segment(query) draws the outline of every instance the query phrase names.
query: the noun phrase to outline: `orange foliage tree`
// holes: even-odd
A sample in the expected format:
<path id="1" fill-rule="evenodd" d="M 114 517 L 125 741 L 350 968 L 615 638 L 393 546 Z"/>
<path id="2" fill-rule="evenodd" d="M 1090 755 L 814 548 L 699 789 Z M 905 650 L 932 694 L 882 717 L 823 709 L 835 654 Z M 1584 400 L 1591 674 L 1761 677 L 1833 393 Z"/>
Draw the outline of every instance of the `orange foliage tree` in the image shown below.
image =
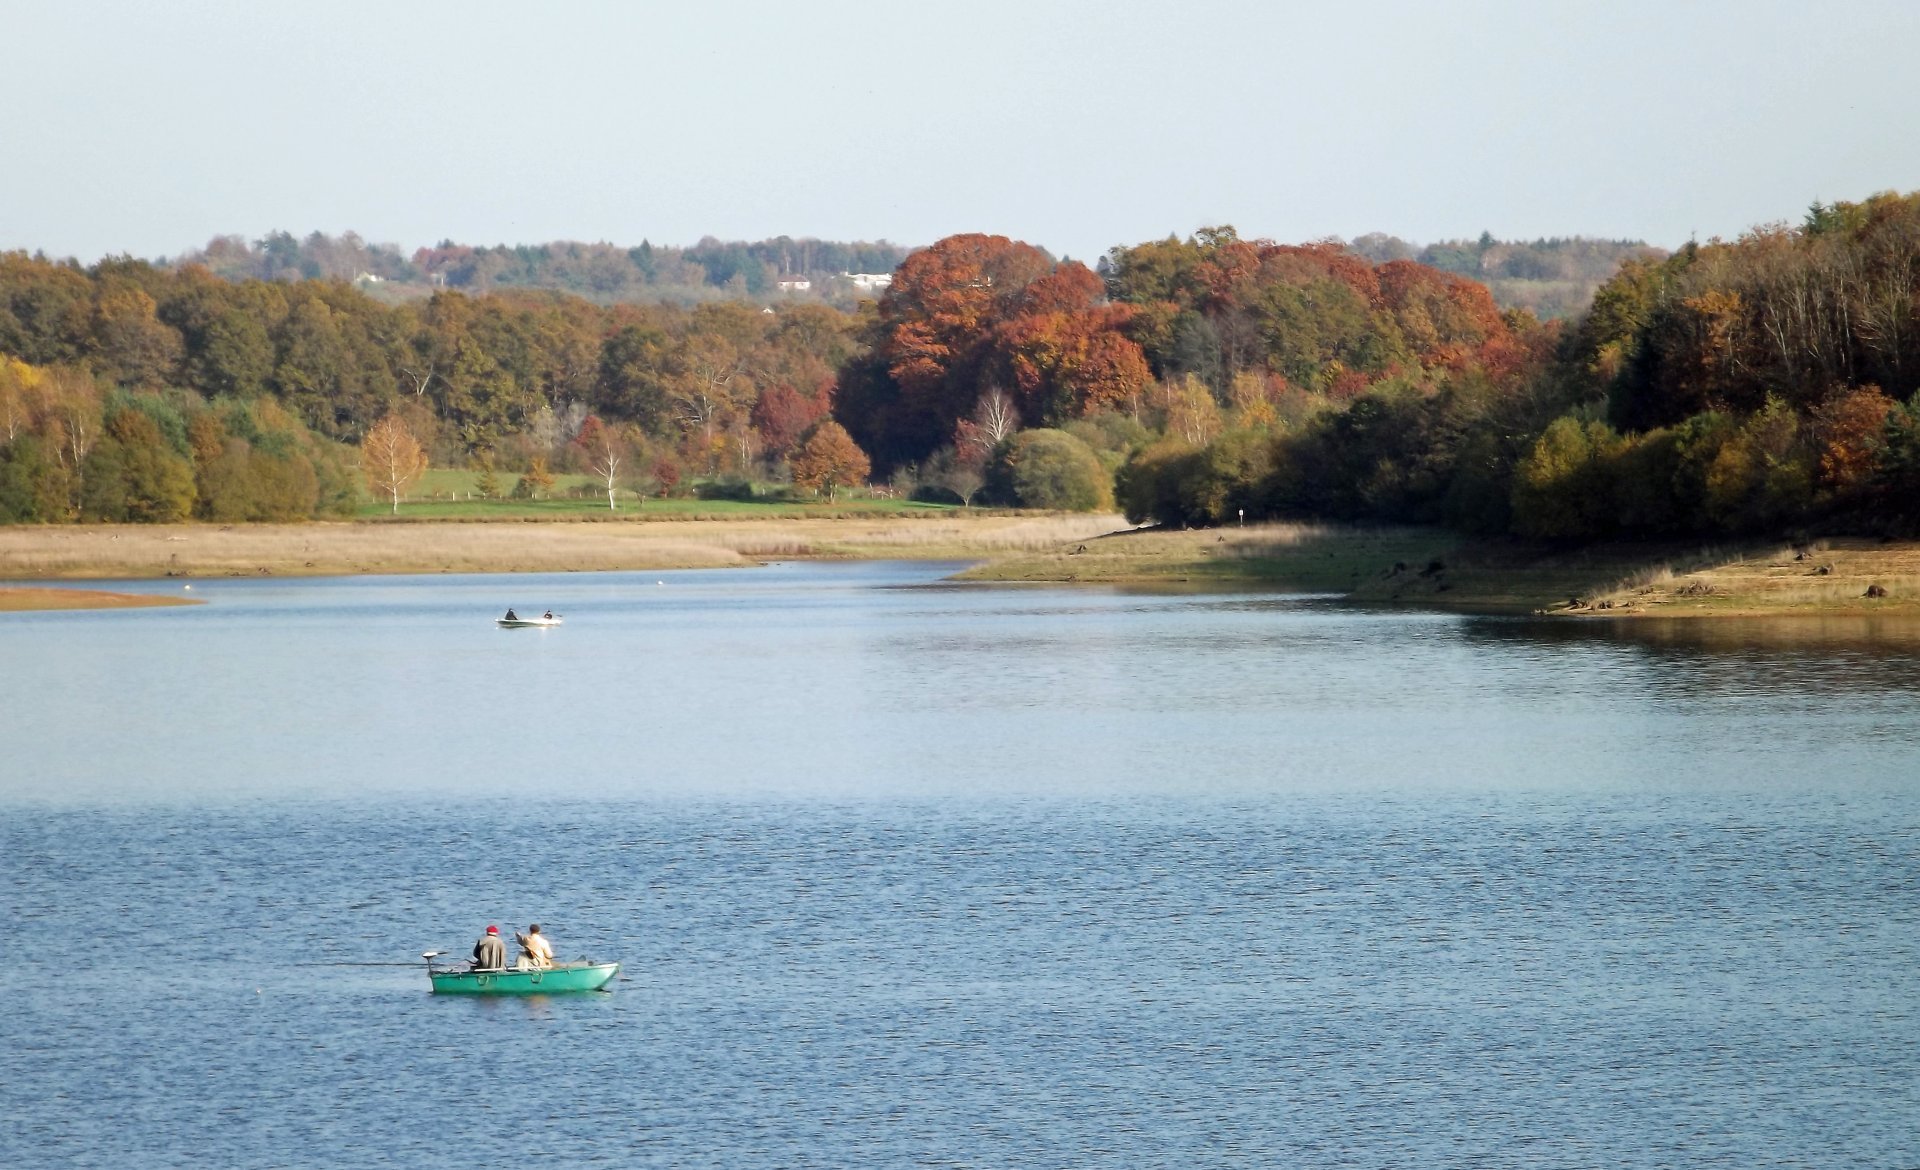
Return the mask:
<path id="1" fill-rule="evenodd" d="M 869 459 L 843 427 L 829 418 L 816 426 L 791 461 L 795 486 L 826 495 L 830 502 L 834 500 L 839 489 L 863 483 L 870 472 Z"/>
<path id="2" fill-rule="evenodd" d="M 1104 304 L 1105 290 L 1100 278 L 1076 262 L 1057 263 L 1037 247 L 998 236 L 974 234 L 950 237 L 906 259 L 880 303 L 869 337 L 871 356 L 844 369 L 834 413 L 884 468 L 920 460 L 944 442 L 992 383 L 1008 386 L 1021 415 L 1037 422 L 1063 421 L 1137 394 L 1149 375 L 1143 353 L 1125 331 L 1132 311 Z"/>

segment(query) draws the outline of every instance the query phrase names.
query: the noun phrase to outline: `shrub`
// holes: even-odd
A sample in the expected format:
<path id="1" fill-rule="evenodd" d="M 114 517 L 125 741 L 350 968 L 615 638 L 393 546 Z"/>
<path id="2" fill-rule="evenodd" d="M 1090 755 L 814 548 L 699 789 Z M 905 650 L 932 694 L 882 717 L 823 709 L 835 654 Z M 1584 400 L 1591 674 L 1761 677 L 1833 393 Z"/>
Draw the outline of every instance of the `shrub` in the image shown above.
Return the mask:
<path id="1" fill-rule="evenodd" d="M 1119 505 L 1129 521 L 1137 524 L 1149 520 L 1164 524 L 1185 524 L 1195 519 L 1185 513 L 1181 487 L 1200 458 L 1199 453 L 1179 439 L 1169 438 L 1149 445 L 1135 452 L 1114 478 Z"/>
<path id="2" fill-rule="evenodd" d="M 1072 511 L 1096 511 L 1113 507 L 1113 480 L 1094 452 L 1083 442 L 1060 430 L 1038 429 L 1017 433 L 996 454 L 993 478 L 1022 507 Z"/>

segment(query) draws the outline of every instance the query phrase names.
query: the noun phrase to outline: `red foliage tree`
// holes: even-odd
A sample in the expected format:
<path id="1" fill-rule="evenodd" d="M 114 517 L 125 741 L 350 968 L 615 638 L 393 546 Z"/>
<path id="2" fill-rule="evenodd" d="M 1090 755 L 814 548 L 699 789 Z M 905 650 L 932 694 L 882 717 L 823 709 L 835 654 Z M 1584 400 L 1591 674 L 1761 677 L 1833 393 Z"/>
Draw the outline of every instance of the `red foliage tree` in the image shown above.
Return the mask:
<path id="1" fill-rule="evenodd" d="M 1136 393 L 1147 377 L 1146 362 L 1136 343 L 1124 333 L 1132 311 L 1103 305 L 1104 287 L 1099 277 L 1077 262 L 1056 263 L 1038 248 L 1001 237 L 975 234 L 950 237 L 908 258 L 879 304 L 871 362 L 849 369 L 836 412 L 883 469 L 923 458 L 948 438 L 991 381 L 1008 385 L 1022 415 L 1033 420 L 1065 420 Z"/>
<path id="2" fill-rule="evenodd" d="M 785 383 L 776 383 L 763 391 L 751 410 L 750 419 L 767 454 L 776 458 L 785 458 L 792 452 L 808 429 L 828 413 L 831 402 L 831 395 L 806 396 Z"/>

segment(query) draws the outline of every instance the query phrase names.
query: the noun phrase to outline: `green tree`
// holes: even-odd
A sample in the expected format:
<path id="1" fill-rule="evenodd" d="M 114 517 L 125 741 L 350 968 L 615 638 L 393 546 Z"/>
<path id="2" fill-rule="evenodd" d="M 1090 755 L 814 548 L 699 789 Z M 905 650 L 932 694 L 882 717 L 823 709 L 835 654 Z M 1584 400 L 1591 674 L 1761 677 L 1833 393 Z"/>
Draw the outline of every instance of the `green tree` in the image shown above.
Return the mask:
<path id="1" fill-rule="evenodd" d="M 32 434 L 23 434 L 10 443 L 0 445 L 0 523 L 54 523 L 69 520 L 70 475 L 42 438 Z"/>
<path id="2" fill-rule="evenodd" d="M 308 295 L 295 305 L 281 326 L 277 340 L 278 358 L 274 374 L 274 388 L 283 401 L 317 431 L 336 437 L 347 434 L 352 424 L 351 412 L 342 408 L 349 398 L 354 367 L 353 357 L 340 331 L 335 314 L 322 299 Z"/>
<path id="3" fill-rule="evenodd" d="M 602 348 L 593 402 L 607 416 L 633 420 L 650 434 L 666 435 L 669 415 L 667 385 L 668 355 L 673 344 L 665 332 L 650 323 L 625 325 L 609 337 Z"/>
<path id="4" fill-rule="evenodd" d="M 1020 432 L 1005 444 L 994 461 L 998 474 L 993 477 L 1023 507 L 1073 511 L 1100 511 L 1113 507 L 1113 480 L 1089 446 L 1062 430 L 1038 429 Z"/>
<path id="5" fill-rule="evenodd" d="M 476 458 L 478 472 L 475 482 L 475 488 L 484 499 L 496 499 L 500 492 L 499 478 L 491 452 L 480 452 Z"/>
<path id="6" fill-rule="evenodd" d="M 198 493 L 197 513 L 204 519 L 226 523 L 255 519 L 259 512 L 258 487 L 253 471 L 253 452 L 250 444 L 243 438 L 227 438 L 221 450 L 200 467 L 197 475 Z"/>
<path id="7" fill-rule="evenodd" d="M 1513 487 L 1513 513 L 1516 530 L 1524 535 L 1559 539 L 1592 537 L 1603 532 L 1615 521 L 1609 461 L 1621 446 L 1618 437 L 1603 423 L 1565 416 L 1553 421 L 1518 466 Z"/>
<path id="8" fill-rule="evenodd" d="M 1184 524 L 1198 522 L 1200 518 L 1186 513 L 1186 502 L 1181 489 L 1201 457 L 1196 449 L 1177 436 L 1171 436 L 1143 446 L 1132 454 L 1115 475 L 1115 493 L 1120 507 L 1129 521 L 1136 524 L 1149 520 L 1164 524 Z"/>
<path id="9" fill-rule="evenodd" d="M 141 410 L 122 406 L 107 417 L 106 433 L 88 454 L 82 473 L 82 510 L 84 518 L 111 522 L 172 523 L 188 518 L 196 495 L 192 465 L 170 447 L 154 420 Z"/>

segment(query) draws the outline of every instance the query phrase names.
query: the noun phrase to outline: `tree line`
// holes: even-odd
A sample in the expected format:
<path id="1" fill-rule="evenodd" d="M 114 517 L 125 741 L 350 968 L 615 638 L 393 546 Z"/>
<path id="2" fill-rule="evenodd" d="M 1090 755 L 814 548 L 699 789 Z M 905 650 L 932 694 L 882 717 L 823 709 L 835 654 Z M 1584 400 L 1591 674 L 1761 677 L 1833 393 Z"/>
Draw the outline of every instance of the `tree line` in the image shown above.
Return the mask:
<path id="1" fill-rule="evenodd" d="M 1597 293 L 1590 309 L 1574 321 L 1542 323 L 1509 311 L 1505 331 L 1441 360 L 1392 363 L 1342 402 L 1319 401 L 1275 425 L 1240 419 L 1205 443 L 1170 435 L 1137 450 L 1119 474 L 1121 502 L 1136 517 L 1183 523 L 1217 523 L 1231 516 L 1304 516 L 1444 523 L 1467 530 L 1563 540 L 1797 531 L 1814 526 L 1881 531 L 1912 530 L 1920 508 L 1920 196 L 1886 193 L 1855 204 L 1815 205 L 1800 225 L 1764 225 L 1735 240 L 1687 246 L 1670 257 L 1630 260 Z"/>
<path id="2" fill-rule="evenodd" d="M 1242 238 L 1228 226 L 1109 250 L 1092 268 L 1002 236 L 959 234 L 904 256 L 883 294 L 851 311 L 818 302 L 721 299 L 691 305 L 603 303 L 550 291 L 440 292 L 392 304 L 345 280 L 224 279 L 206 264 L 159 265 L 121 258 L 86 267 L 13 253 L 0 260 L 0 520 L 246 518 L 328 514 L 353 506 L 376 424 L 395 419 L 419 454 L 387 448 L 386 464 L 466 467 L 537 492 L 556 470 L 592 475 L 609 497 L 778 480 L 829 496 L 873 482 L 932 501 L 1125 510 L 1133 519 L 1190 525 L 1272 517 L 1442 523 L 1473 531 L 1558 539 L 1911 525 L 1920 456 L 1920 196 L 1886 195 L 1811 209 L 1802 222 L 1625 261 L 1577 318 L 1550 321 L 1498 303 L 1484 283 L 1409 257 L 1377 259 L 1338 241 L 1294 245 Z"/>
<path id="3" fill-rule="evenodd" d="M 604 306 L 552 293 L 437 294 L 423 301 L 388 306 L 343 281 L 226 281 L 195 265 L 178 270 L 121 258 L 83 267 L 13 253 L 0 260 L 0 458 L 8 484 L 35 483 L 35 491 L 10 490 L 0 512 L 4 520 L 173 519 L 179 506 L 114 508 L 86 484 L 104 469 L 115 446 L 93 449 L 102 437 L 154 447 L 158 467 L 208 470 L 213 452 L 231 439 L 248 443 L 253 461 L 303 459 L 316 467 L 316 491 L 298 507 L 281 497 L 253 508 L 220 501 L 204 483 L 184 513 L 197 516 L 321 514 L 346 507 L 326 469 L 354 463 L 367 430 L 388 414 L 400 417 L 435 466 L 585 471 L 595 457 L 581 438 L 620 445 L 637 490 L 670 491 L 697 477 L 785 475 L 788 457 L 828 413 L 836 371 L 856 349 L 854 316 L 818 302 L 785 303 L 777 314 L 743 302 Z M 202 417 L 225 433 L 196 447 L 194 425 Z"/>
<path id="4" fill-rule="evenodd" d="M 750 242 L 704 238 L 692 247 L 658 246 L 644 240 L 637 246 L 562 241 L 531 245 L 471 246 L 447 240 L 406 253 L 394 244 L 370 243 L 351 231 L 336 237 L 316 231 L 302 238 L 277 230 L 253 242 L 238 236 L 220 236 L 161 265 L 175 269 L 198 267 L 229 281 L 335 280 L 353 282 L 387 302 L 424 298 L 439 288 L 478 294 L 507 290 L 561 292 L 604 304 L 620 302 L 696 304 L 715 300 L 789 296 L 827 300 L 846 309 L 866 293 L 842 274 L 889 274 L 910 250 L 887 242 L 846 242 L 786 237 Z"/>

